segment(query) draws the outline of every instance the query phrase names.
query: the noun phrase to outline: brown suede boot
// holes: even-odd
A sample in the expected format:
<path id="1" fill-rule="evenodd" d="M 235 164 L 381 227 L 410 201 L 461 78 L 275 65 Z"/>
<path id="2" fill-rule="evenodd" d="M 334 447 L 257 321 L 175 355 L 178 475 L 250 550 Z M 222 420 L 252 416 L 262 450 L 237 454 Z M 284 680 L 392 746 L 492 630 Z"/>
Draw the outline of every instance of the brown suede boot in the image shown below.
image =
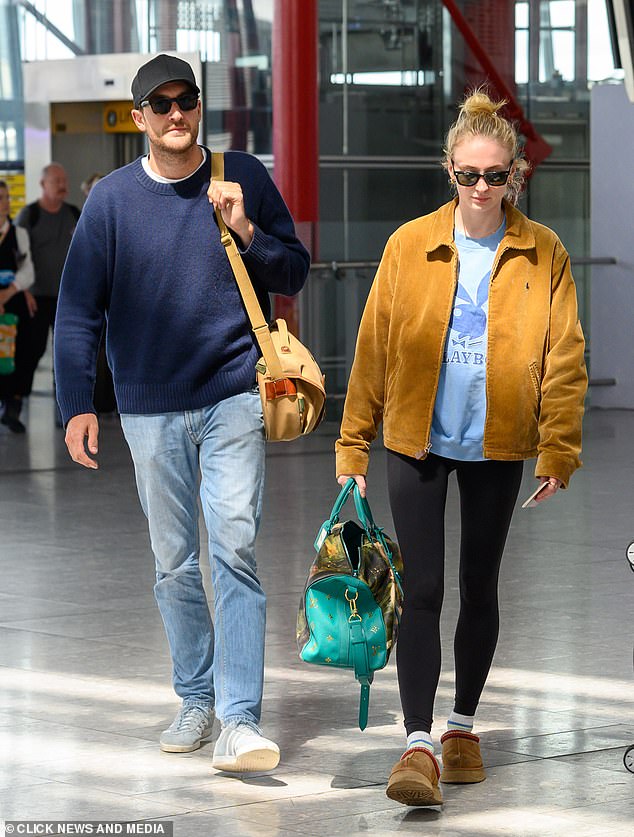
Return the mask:
<path id="1" fill-rule="evenodd" d="M 442 804 L 442 795 L 438 783 L 440 772 L 439 766 L 433 754 L 425 748 L 415 747 L 406 751 L 401 758 L 394 766 L 391 772 L 386 792 L 389 798 L 402 804 L 412 806 L 433 806 Z"/>
<path id="2" fill-rule="evenodd" d="M 485 780 L 486 776 L 481 755 L 478 736 L 471 733 L 451 730 L 441 736 L 443 769 L 439 781 L 446 783 L 477 783 Z"/>

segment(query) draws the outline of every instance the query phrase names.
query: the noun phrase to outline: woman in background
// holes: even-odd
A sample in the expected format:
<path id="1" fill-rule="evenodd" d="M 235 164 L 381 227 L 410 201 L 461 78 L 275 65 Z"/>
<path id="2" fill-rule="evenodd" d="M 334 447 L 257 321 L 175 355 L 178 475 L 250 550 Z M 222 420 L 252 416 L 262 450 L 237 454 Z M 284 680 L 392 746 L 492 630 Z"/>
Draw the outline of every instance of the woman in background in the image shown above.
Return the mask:
<path id="1" fill-rule="evenodd" d="M 25 348 L 30 340 L 30 322 L 37 306 L 34 298 L 28 289 L 34 283 L 34 272 L 30 252 L 28 234 L 23 228 L 15 226 L 10 217 L 10 197 L 7 183 L 0 179 L 0 274 L 3 278 L 0 282 L 0 314 L 9 313 L 17 315 L 18 319 L 15 354 L 15 371 L 8 375 L 0 375 L 0 399 L 4 403 L 0 422 L 15 433 L 24 433 L 26 428 L 19 418 L 21 412 L 23 399 L 30 394 L 32 378 L 30 370 L 24 367 Z"/>

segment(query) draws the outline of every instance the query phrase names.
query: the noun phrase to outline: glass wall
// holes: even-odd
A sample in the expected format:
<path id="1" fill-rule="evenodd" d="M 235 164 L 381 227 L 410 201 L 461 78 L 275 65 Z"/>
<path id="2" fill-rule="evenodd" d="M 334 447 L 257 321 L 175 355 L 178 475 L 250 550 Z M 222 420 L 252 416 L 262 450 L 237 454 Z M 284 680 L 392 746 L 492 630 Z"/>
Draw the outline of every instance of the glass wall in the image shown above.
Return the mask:
<path id="1" fill-rule="evenodd" d="M 5 88 L 10 58 L 16 71 L 11 77 L 15 86 L 20 80 L 20 61 L 67 59 L 77 55 L 126 52 L 198 51 L 205 66 L 203 89 L 206 107 L 205 124 L 207 142 L 220 150 L 231 147 L 266 156 L 272 153 L 271 128 L 272 122 L 271 43 L 272 38 L 273 0 L 106 0 L 36 0 L 23 4 L 0 0 L 0 82 L 0 94 L 4 100 L 12 98 Z M 3 156 L 23 163 L 23 147 L 3 149 L 0 123 L 0 166 Z M 17 136 L 22 140 L 21 89 L 14 96 L 20 108 Z"/>
<path id="2" fill-rule="evenodd" d="M 547 152 L 540 157 L 520 205 L 531 217 L 554 228 L 576 260 L 589 255 L 589 88 L 594 82 L 622 78 L 613 65 L 604 0 L 323 0 L 319 0 L 320 208 L 317 261 L 365 263 L 345 292 L 339 287 L 350 271 L 342 268 L 326 282 L 347 305 L 344 321 L 351 331 L 367 292 L 368 278 L 389 234 L 404 221 L 432 210 L 449 198 L 447 179 L 439 164 L 445 131 L 456 116 L 456 104 L 468 88 L 496 79 L 511 115 L 524 117 L 522 130 L 537 137 Z M 23 158 L 20 62 L 113 52 L 199 51 L 204 62 L 205 131 L 207 143 L 218 149 L 234 148 L 250 151 L 272 166 L 272 58 L 273 0 L 32 0 L 28 3 L 0 0 L 0 169 L 20 165 Z M 324 318 L 314 339 L 337 369 L 346 369 L 351 355 L 335 332 L 336 318 Z M 339 302 L 324 295 L 325 272 L 319 269 L 307 290 L 303 322 L 316 323 L 311 313 Z M 589 334 L 586 275 L 582 266 L 576 268 L 582 319 Z"/>
<path id="3" fill-rule="evenodd" d="M 599 0 L 534 0 L 512 3 L 501 0 L 466 0 L 451 4 L 433 0 L 398 0 L 370 3 L 359 0 L 321 0 L 320 8 L 321 259 L 378 259 L 385 239 L 400 222 L 433 209 L 449 197 L 446 180 L 439 168 L 443 138 L 456 113 L 456 103 L 468 88 L 484 83 L 523 111 L 528 124 L 549 145 L 549 153 L 536 165 L 521 207 L 537 220 L 555 228 L 572 254 L 581 257 L 588 254 L 589 87 L 595 80 L 617 76 L 610 56 L 605 4 Z M 506 87 L 497 91 L 486 68 L 478 61 L 478 47 L 487 55 Z M 455 7 L 469 31 L 469 39 L 458 28 L 448 8 Z"/>
<path id="4" fill-rule="evenodd" d="M 22 79 L 19 55 L 15 49 L 18 39 L 18 27 L 16 10 L 10 0 L 0 0 L 0 171 L 5 172 L 20 167 L 24 156 L 22 90 Z"/>
<path id="5" fill-rule="evenodd" d="M 342 288 L 347 283 L 366 294 L 368 276 L 388 237 L 402 222 L 432 210 L 450 198 L 446 176 L 440 166 L 444 135 L 456 115 L 456 104 L 468 89 L 487 83 L 493 94 L 510 101 L 505 114 L 515 119 L 522 115 L 521 132 L 538 140 L 527 144 L 527 157 L 533 156 L 534 170 L 519 206 L 525 213 L 556 230 L 574 259 L 581 318 L 589 338 L 589 269 L 581 263 L 589 256 L 589 88 L 597 81 L 619 80 L 623 73 L 614 70 L 604 0 L 460 0 L 451 3 L 438 0 L 320 0 L 320 109 L 321 187 L 320 261 L 338 263 L 336 278 L 327 268 L 317 269 L 313 286 L 316 306 L 327 310 L 346 305 L 345 327 L 354 333 L 354 318 L 360 316 L 363 301 L 350 304 L 354 294 Z M 353 350 L 334 317 L 321 320 L 315 340 L 340 395 L 339 383 L 350 364 Z M 348 269 L 343 262 L 356 262 Z"/>
<path id="6" fill-rule="evenodd" d="M 618 76 L 613 69 L 604 0 L 456 0 L 319 0 L 321 220 L 319 259 L 370 260 L 378 258 L 387 235 L 405 220 L 430 210 L 448 198 L 446 179 L 438 165 L 444 134 L 455 115 L 455 104 L 466 88 L 486 81 L 489 75 L 478 57 L 478 48 L 487 56 L 531 126 L 550 145 L 550 153 L 537 168 L 521 205 L 535 218 L 556 228 L 574 256 L 588 254 L 588 87 L 593 81 Z M 199 50 L 205 65 L 206 140 L 215 147 L 244 149 L 270 159 L 272 112 L 271 44 L 274 0 L 36 0 L 23 4 L 0 0 L 0 97 L 0 160 L 20 161 L 22 154 L 19 62 L 105 52 L 179 50 Z M 463 18 L 471 38 L 457 28 L 456 13 Z"/>

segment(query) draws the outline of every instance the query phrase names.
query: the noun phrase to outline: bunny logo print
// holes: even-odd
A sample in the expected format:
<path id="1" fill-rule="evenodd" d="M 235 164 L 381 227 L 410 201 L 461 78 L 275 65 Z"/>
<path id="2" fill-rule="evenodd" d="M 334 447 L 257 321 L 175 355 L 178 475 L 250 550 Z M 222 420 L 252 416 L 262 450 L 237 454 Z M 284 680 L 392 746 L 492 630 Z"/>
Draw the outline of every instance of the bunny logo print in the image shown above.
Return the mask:
<path id="1" fill-rule="evenodd" d="M 489 270 L 482 278 L 474 294 L 475 300 L 462 284 L 458 281 L 453 313 L 450 323 L 449 332 L 444 360 L 447 363 L 461 363 L 483 365 L 485 361 L 485 342 L 487 327 L 488 299 L 490 275 Z"/>
<path id="2" fill-rule="evenodd" d="M 455 238 L 459 255 L 459 273 L 452 314 L 448 329 L 434 408 L 430 438 L 431 453 L 456 459 L 482 459 L 484 426 L 486 413 L 486 352 L 488 332 L 488 307 L 491 272 L 496 251 L 504 230 L 503 226 L 493 235 L 484 239 L 469 239 L 457 232 Z"/>

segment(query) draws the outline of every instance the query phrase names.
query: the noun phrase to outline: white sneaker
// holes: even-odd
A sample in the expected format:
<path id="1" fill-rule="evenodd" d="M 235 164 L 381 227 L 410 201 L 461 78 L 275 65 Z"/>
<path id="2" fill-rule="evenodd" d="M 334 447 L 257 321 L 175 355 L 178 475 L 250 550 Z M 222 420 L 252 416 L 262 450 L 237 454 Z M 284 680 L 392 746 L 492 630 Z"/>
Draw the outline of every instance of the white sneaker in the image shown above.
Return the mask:
<path id="1" fill-rule="evenodd" d="M 232 772 L 256 772 L 272 770 L 278 765 L 280 758 L 279 748 L 274 742 L 263 737 L 259 731 L 248 724 L 240 724 L 223 728 L 215 746 L 212 762 L 212 767 L 218 770 Z"/>
<path id="2" fill-rule="evenodd" d="M 197 704 L 185 704 L 177 714 L 169 728 L 162 732 L 160 739 L 160 749 L 165 752 L 190 752 L 199 748 L 203 739 L 211 733 L 213 722 L 213 711 L 211 707 L 207 707 Z"/>

